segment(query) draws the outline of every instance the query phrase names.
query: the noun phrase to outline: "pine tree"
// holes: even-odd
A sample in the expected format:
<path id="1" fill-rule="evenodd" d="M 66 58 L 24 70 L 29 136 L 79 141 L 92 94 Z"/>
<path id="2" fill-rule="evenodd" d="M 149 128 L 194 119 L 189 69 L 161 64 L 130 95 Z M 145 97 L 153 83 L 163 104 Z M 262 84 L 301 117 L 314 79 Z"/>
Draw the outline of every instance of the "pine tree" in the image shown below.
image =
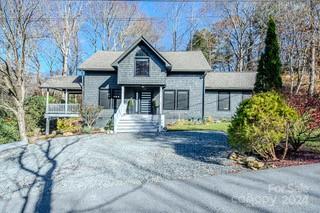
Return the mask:
<path id="1" fill-rule="evenodd" d="M 190 50 L 201 50 L 208 62 L 211 64 L 213 63 L 213 50 L 216 43 L 216 39 L 213 34 L 206 29 L 204 29 L 200 31 L 196 31 L 191 39 L 188 44 L 187 48 L 188 52 Z"/>
<path id="2" fill-rule="evenodd" d="M 280 49 L 277 36 L 276 29 L 276 25 L 273 19 L 269 18 L 268 27 L 265 42 L 265 50 L 261 57 L 259 62 L 256 81 L 254 91 L 257 92 L 264 92 L 272 90 L 280 90 L 282 87 L 281 70 Z"/>

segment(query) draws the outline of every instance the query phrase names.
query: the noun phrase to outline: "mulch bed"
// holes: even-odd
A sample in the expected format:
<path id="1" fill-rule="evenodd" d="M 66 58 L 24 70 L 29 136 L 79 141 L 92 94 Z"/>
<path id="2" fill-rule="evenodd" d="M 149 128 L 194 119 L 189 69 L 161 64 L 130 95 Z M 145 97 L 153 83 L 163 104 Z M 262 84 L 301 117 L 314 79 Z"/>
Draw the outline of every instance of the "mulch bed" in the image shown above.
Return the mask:
<path id="1" fill-rule="evenodd" d="M 320 153 L 319 153 L 305 149 L 302 149 L 296 153 L 292 152 L 293 151 L 288 151 L 286 158 L 283 160 L 271 162 L 269 162 L 269 164 L 274 166 L 275 167 L 286 167 L 291 166 L 304 165 L 316 163 L 320 163 Z"/>

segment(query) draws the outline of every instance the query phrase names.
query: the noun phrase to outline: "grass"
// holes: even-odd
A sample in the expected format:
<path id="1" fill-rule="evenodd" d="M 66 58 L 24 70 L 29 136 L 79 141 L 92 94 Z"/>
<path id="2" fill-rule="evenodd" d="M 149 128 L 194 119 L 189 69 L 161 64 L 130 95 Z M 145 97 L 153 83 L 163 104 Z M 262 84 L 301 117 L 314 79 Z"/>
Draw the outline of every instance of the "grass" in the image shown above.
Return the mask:
<path id="1" fill-rule="evenodd" d="M 198 122 L 186 121 L 181 120 L 183 121 L 178 121 L 172 124 L 169 124 L 167 127 L 169 131 L 193 131 L 197 130 L 216 131 L 220 131 L 227 132 L 227 130 L 230 124 L 230 122 L 222 121 L 224 122 L 208 122 L 202 123 Z"/>

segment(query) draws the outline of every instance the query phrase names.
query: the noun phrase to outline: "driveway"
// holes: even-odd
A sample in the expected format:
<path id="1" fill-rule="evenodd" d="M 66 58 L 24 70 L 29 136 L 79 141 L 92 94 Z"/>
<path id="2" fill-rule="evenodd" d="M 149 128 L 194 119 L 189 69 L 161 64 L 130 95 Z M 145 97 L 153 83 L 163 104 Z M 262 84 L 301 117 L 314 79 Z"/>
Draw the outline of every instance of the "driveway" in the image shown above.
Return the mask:
<path id="1" fill-rule="evenodd" d="M 239 172 L 240 168 L 232 165 L 225 157 L 229 151 L 224 133 L 188 132 L 172 132 L 159 135 L 147 134 L 94 135 L 88 136 L 59 138 L 1 152 L 0 157 L 0 212 L 123 212 L 298 212 L 320 212 L 320 164 L 279 169 L 271 169 L 257 172 L 247 171 Z"/>
<path id="2" fill-rule="evenodd" d="M 130 185 L 139 186 L 151 182 L 159 182 L 171 180 L 181 180 L 237 172 L 242 169 L 225 158 L 230 151 L 227 143 L 225 134 L 216 132 L 169 132 L 161 134 L 128 134 L 106 135 L 90 135 L 58 138 L 46 141 L 39 142 L 33 145 L 25 145 L 0 152 L 0 210 L 18 212 L 44 211 L 54 209 L 52 205 L 59 194 L 68 194 L 83 191 L 90 192 L 109 189 L 113 187 L 118 187 Z M 99 194 L 93 196 L 100 196 Z"/>

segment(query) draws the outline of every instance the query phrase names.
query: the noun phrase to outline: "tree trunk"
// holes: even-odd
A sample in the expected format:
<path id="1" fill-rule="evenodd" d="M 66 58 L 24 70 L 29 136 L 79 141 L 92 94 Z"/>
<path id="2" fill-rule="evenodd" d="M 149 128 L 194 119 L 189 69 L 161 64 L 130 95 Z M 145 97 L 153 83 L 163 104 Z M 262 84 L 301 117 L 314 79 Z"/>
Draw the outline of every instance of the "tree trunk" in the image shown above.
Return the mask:
<path id="1" fill-rule="evenodd" d="M 63 57 L 63 65 L 62 72 L 62 76 L 67 76 L 68 74 L 68 63 L 67 65 L 68 61 L 68 56 L 66 55 L 61 56 Z"/>
<path id="2" fill-rule="evenodd" d="M 17 113 L 17 118 L 19 130 L 20 138 L 20 140 L 26 141 L 28 140 L 27 137 L 26 130 L 25 113 L 25 109 L 24 111 L 23 106 L 18 106 Z"/>
<path id="3" fill-rule="evenodd" d="M 316 59 L 315 54 L 316 56 L 316 50 L 314 42 L 314 38 L 312 38 L 312 42 L 311 57 L 310 70 L 309 79 L 309 83 L 308 94 L 311 96 L 313 96 L 315 92 L 315 82 L 316 76 L 315 78 L 316 73 L 315 64 Z"/>

